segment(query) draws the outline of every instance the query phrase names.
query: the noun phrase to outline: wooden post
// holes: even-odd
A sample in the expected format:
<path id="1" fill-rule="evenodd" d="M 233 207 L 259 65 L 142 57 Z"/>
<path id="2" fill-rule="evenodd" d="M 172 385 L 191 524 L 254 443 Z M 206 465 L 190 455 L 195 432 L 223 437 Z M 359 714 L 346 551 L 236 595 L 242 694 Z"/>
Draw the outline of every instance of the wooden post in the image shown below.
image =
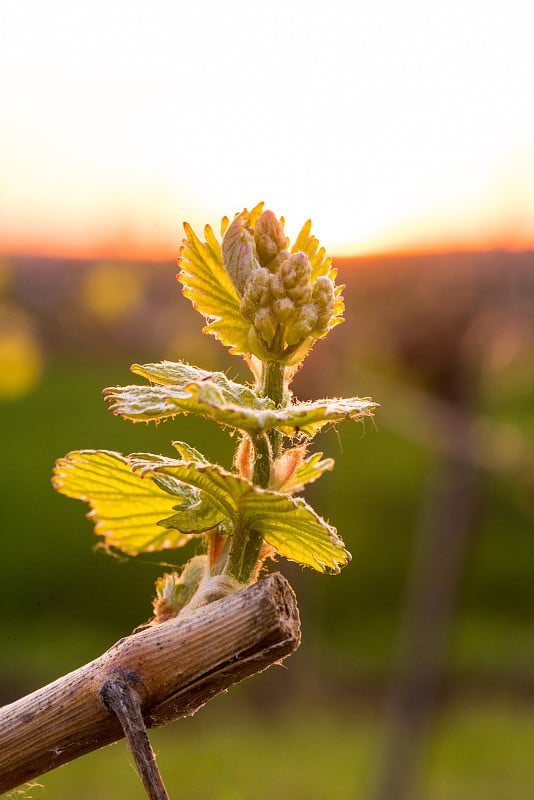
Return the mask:
<path id="1" fill-rule="evenodd" d="M 106 704 L 106 687 L 118 680 L 134 686 L 140 702 L 146 728 L 161 726 L 177 718 L 193 714 L 211 698 L 248 676 L 264 670 L 296 650 L 301 640 L 298 609 L 293 591 L 285 578 L 276 573 L 236 593 L 197 610 L 152 627 L 145 628 L 119 641 L 100 657 L 25 697 L 0 709 L 0 792 L 4 792 L 77 757 L 122 738 L 124 734 L 119 721 Z"/>

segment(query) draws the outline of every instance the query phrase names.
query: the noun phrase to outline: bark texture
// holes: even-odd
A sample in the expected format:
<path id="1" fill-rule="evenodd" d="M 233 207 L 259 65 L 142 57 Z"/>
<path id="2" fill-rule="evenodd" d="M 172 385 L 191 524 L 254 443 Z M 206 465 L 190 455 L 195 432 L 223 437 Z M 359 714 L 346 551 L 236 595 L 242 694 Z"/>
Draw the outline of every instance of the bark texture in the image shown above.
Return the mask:
<path id="1" fill-rule="evenodd" d="M 100 657 L 25 697 L 0 709 L 0 791 L 5 791 L 93 750 L 122 738 L 124 734 L 117 717 L 105 706 L 105 689 L 107 682 L 119 678 L 134 686 L 139 697 L 146 728 L 161 726 L 177 718 L 193 714 L 210 699 L 246 677 L 261 671 L 292 653 L 300 644 L 300 621 L 295 596 L 288 582 L 279 574 L 272 574 L 259 582 L 216 602 L 153 627 L 147 627 L 119 641 Z"/>

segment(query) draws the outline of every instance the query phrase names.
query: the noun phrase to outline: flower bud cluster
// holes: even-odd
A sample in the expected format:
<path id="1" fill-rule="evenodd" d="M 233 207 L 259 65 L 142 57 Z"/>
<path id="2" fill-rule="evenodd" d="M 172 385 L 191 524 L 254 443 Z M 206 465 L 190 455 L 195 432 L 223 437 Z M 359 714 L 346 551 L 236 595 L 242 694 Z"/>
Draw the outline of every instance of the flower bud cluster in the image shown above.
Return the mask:
<path id="1" fill-rule="evenodd" d="M 262 350 L 275 359 L 283 358 L 287 347 L 294 349 L 307 339 L 320 337 L 326 333 L 335 308 L 335 293 L 333 281 L 324 275 L 312 281 L 312 268 L 305 252 L 290 253 L 282 222 L 269 210 L 261 214 L 253 229 L 245 215 L 238 215 L 227 230 L 222 243 L 223 260 L 227 271 L 241 299 L 240 312 L 252 324 L 249 336 L 251 351 Z"/>

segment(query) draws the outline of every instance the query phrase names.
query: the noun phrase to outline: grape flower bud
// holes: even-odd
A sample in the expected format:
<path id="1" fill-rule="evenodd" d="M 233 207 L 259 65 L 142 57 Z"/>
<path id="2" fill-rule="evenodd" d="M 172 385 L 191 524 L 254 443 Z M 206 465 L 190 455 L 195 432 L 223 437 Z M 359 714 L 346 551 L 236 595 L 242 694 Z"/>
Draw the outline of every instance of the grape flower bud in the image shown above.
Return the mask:
<path id="1" fill-rule="evenodd" d="M 222 246 L 223 263 L 240 299 L 240 312 L 250 324 L 249 337 L 250 352 L 265 361 L 277 361 L 287 365 L 299 362 L 311 347 L 315 339 L 325 335 L 335 317 L 339 321 L 339 306 L 336 313 L 336 292 L 332 272 L 315 276 L 309 256 L 302 250 L 290 252 L 289 241 L 284 232 L 283 219 L 278 219 L 271 210 L 263 211 L 254 224 L 246 210 L 236 215 L 223 237 Z"/>

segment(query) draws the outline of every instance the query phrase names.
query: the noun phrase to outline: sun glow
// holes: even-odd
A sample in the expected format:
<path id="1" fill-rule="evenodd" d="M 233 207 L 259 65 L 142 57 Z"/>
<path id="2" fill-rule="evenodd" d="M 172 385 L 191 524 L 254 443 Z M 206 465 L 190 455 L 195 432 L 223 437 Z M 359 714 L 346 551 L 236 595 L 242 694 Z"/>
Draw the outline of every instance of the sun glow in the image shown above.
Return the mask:
<path id="1" fill-rule="evenodd" d="M 86 7 L 59 0 L 8 2 L 3 23 L 0 70 L 9 77 L 0 108 L 0 251 L 36 251 L 76 255 L 172 258 L 178 249 L 182 218 L 197 226 L 263 200 L 296 227 L 309 215 L 322 242 L 334 253 L 470 247 L 534 247 L 534 105 L 527 100 L 534 59 L 530 40 L 534 19 L 531 3 L 515 0 L 504 5 L 455 0 L 442 8 L 416 0 L 402 4 L 271 2 L 267 9 L 239 0 L 217 5 L 205 0 L 185 6 L 164 0 L 154 3 L 96 0 Z"/>

